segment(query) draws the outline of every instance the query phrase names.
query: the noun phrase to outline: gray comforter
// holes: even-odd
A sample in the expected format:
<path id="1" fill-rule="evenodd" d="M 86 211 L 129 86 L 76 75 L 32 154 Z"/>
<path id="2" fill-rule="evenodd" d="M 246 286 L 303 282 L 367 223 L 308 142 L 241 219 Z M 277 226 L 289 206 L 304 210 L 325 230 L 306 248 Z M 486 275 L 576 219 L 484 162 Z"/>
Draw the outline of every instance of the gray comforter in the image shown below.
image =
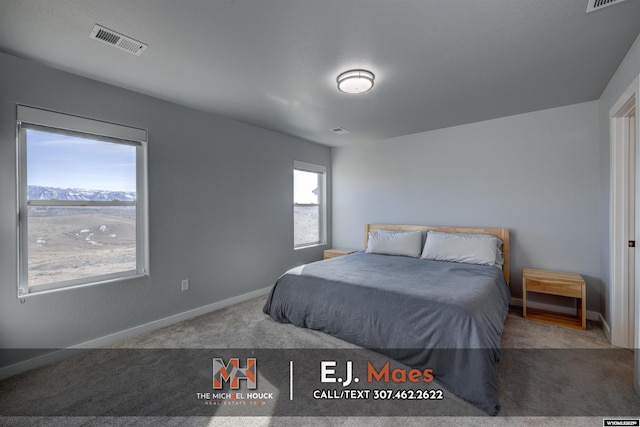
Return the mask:
<path id="1" fill-rule="evenodd" d="M 497 364 L 501 357 L 500 340 L 510 296 L 503 274 L 497 267 L 427 260 L 407 257 L 358 253 L 313 263 L 292 270 L 280 277 L 272 290 L 263 311 L 277 321 L 322 331 L 357 345 L 381 352 L 411 367 L 422 369 L 432 368 L 436 379 L 451 392 L 476 405 L 492 416 L 499 411 L 498 393 Z"/>

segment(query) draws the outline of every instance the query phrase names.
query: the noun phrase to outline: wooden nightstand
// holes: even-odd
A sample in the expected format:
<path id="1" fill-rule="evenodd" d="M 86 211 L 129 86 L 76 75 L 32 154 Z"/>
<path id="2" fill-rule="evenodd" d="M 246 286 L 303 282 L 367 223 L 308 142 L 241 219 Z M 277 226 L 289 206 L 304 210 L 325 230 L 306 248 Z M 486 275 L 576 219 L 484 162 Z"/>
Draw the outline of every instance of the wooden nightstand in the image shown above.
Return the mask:
<path id="1" fill-rule="evenodd" d="M 357 250 L 352 249 L 334 248 L 332 249 L 324 250 L 323 255 L 323 259 L 327 259 L 345 255 L 357 252 Z"/>
<path id="2" fill-rule="evenodd" d="M 577 274 L 525 268 L 523 271 L 523 317 L 534 320 L 579 329 L 586 329 L 586 286 L 585 282 L 581 276 Z M 577 316 L 573 316 L 531 308 L 527 309 L 527 292 L 534 292 L 574 298 L 578 299 L 577 310 Z"/>

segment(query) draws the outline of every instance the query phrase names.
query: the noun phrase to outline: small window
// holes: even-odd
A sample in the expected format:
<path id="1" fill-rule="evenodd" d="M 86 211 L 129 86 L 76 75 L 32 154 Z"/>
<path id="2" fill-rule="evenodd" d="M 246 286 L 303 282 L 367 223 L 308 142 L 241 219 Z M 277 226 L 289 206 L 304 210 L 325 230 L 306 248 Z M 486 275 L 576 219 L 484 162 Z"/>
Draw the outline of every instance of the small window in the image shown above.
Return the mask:
<path id="1" fill-rule="evenodd" d="M 294 221 L 294 249 L 312 246 L 326 244 L 326 170 L 324 166 L 295 161 L 293 173 L 294 177 L 293 183 L 294 191 L 293 197 Z"/>
<path id="2" fill-rule="evenodd" d="M 22 298 L 35 293 L 129 278 L 148 274 L 147 245 L 146 164 L 146 131 L 27 107 L 18 106 L 18 197 L 19 271 L 18 296 Z"/>

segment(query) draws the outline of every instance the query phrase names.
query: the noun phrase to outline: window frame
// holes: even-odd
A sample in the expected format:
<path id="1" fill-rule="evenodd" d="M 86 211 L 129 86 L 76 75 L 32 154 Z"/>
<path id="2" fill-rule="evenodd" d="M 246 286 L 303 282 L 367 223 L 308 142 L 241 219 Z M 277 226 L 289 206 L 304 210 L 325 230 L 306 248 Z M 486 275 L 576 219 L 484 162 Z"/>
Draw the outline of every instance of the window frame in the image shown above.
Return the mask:
<path id="1" fill-rule="evenodd" d="M 18 103 L 16 126 L 16 167 L 17 217 L 16 221 L 17 235 L 17 295 L 19 299 L 47 293 L 149 276 L 148 211 L 148 174 L 147 151 L 147 130 L 21 105 Z M 106 206 L 136 206 L 136 269 L 29 286 L 28 273 L 29 263 L 28 246 L 28 209 L 31 206 L 79 207 Z M 28 200 L 27 183 L 27 132 L 30 129 L 77 137 L 83 137 L 104 142 L 134 146 L 136 150 L 136 198 L 135 202 L 121 201 L 88 201 Z"/>
<path id="2" fill-rule="evenodd" d="M 319 241 L 315 242 L 308 242 L 296 245 L 295 242 L 295 217 L 293 224 L 294 246 L 293 244 L 294 250 L 302 249 L 320 246 L 327 244 L 327 167 L 325 166 L 296 160 L 295 159 L 292 171 L 292 182 L 295 187 L 295 177 L 294 173 L 296 170 L 321 174 L 320 175 L 318 191 L 319 215 Z"/>

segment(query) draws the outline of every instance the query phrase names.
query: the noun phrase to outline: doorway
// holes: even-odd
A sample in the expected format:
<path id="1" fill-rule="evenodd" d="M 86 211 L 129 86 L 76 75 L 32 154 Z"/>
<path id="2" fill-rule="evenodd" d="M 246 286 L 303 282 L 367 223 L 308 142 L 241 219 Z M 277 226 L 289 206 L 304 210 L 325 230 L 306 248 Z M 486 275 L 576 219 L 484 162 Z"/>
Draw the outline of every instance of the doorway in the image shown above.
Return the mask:
<path id="1" fill-rule="evenodd" d="M 640 200 L 638 179 L 640 175 L 640 167 L 637 129 L 638 125 L 638 98 L 640 94 L 639 80 L 637 77 L 632 84 L 623 94 L 610 110 L 611 174 L 611 203 L 610 244 L 611 278 L 608 309 L 610 322 L 610 340 L 613 345 L 634 349 L 640 342 L 639 334 L 640 296 L 640 247 L 636 249 L 637 233 L 640 229 Z"/>
<path id="2" fill-rule="evenodd" d="M 616 102 L 609 112 L 611 153 L 611 187 L 609 235 L 610 235 L 609 260 L 611 278 L 608 306 L 608 317 L 611 323 L 608 327 L 608 334 L 612 345 L 635 349 L 633 386 L 640 395 L 640 247 L 636 249 L 636 241 L 640 245 L 638 234 L 640 230 L 640 142 L 638 124 L 640 113 L 640 74 Z"/>
<path id="3" fill-rule="evenodd" d="M 636 238 L 637 206 L 639 197 L 637 191 L 637 176 L 638 164 L 636 154 L 637 148 L 635 134 L 635 122 L 636 118 L 635 101 L 629 112 L 622 117 L 622 137 L 627 145 L 629 154 L 628 161 L 628 210 L 629 210 L 627 218 L 628 224 L 628 262 L 627 297 L 627 348 L 635 348 L 635 291 L 637 279 L 636 274 L 636 267 L 640 268 L 636 255 L 640 248 L 636 251 Z"/>
<path id="4" fill-rule="evenodd" d="M 640 243 L 637 236 L 640 231 L 640 150 L 638 130 L 638 119 L 640 115 L 640 74 L 609 111 L 610 125 L 611 159 L 610 249 L 609 256 L 611 276 L 608 309 L 608 317 L 611 323 L 609 337 L 612 345 L 635 349 L 633 385 L 637 393 L 640 393 L 640 247 L 636 248 L 636 242 Z"/>

